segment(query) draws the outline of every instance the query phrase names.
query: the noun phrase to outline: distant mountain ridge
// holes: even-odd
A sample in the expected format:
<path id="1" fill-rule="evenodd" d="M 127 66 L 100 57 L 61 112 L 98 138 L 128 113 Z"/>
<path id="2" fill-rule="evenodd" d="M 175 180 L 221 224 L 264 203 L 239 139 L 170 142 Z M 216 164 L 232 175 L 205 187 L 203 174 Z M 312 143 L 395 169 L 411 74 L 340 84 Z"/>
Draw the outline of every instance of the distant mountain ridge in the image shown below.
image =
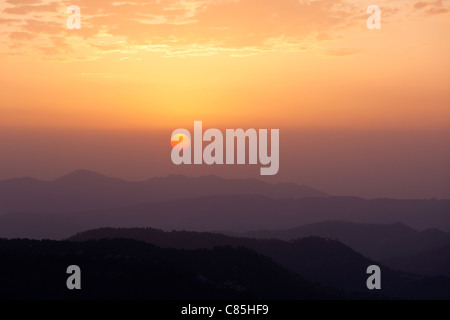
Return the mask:
<path id="1" fill-rule="evenodd" d="M 142 203 L 215 195 L 260 195 L 274 199 L 289 198 L 318 197 L 327 197 L 327 194 L 313 188 L 292 183 L 282 183 L 272 184 L 254 179 L 226 179 L 215 176 L 191 177 L 172 175 L 165 177 L 157 177 L 142 181 L 128 181 L 117 178 L 108 177 L 95 172 L 84 170 L 78 170 L 52 181 L 43 181 L 31 178 L 12 179 L 0 181 L 0 215 L 15 212 L 78 212 L 105 209 Z"/>
<path id="2" fill-rule="evenodd" d="M 89 230 L 72 236 L 67 240 L 78 242 L 107 239 L 129 239 L 141 241 L 165 248 L 185 249 L 186 250 L 211 249 L 215 247 L 228 246 L 236 248 L 247 248 L 265 256 L 273 258 L 277 263 L 308 280 L 352 292 L 368 293 L 366 282 L 367 277 L 366 270 L 369 265 L 378 263 L 361 255 L 350 248 L 337 241 L 315 237 L 310 237 L 294 240 L 289 242 L 273 239 L 261 240 L 226 236 L 221 234 L 180 231 L 165 232 L 161 230 L 149 228 L 134 228 L 126 229 L 100 228 L 102 229 Z M 450 279 L 443 277 L 425 277 L 401 272 L 382 266 L 382 292 L 377 293 L 393 297 L 417 299 L 450 298 Z"/>
<path id="3" fill-rule="evenodd" d="M 232 237 L 220 234 L 205 232 L 178 231 L 166 232 L 158 229 L 148 228 L 100 228 L 79 233 L 69 238 L 68 241 L 83 241 L 109 239 L 129 239 L 143 241 L 164 248 L 170 248 L 190 250 L 205 249 L 211 249 L 215 247 L 230 246 L 237 248 L 241 247 L 256 251 L 261 254 L 272 258 L 278 263 L 311 281 L 318 281 L 326 285 L 343 288 L 350 291 L 366 292 L 364 277 L 365 277 L 364 267 L 374 263 L 353 250 L 338 242 L 319 238 L 306 238 L 288 242 L 274 239 L 268 240 L 261 240 L 237 237 Z M 342 276 L 334 277 L 335 273 Z"/>
<path id="4" fill-rule="evenodd" d="M 400 270 L 428 275 L 444 275 L 450 278 L 450 244 L 439 248 L 431 249 L 425 252 L 414 254 L 396 257 L 384 260 L 383 263 Z"/>
<path id="5" fill-rule="evenodd" d="M 73 212 L 22 212 L 0 215 L 0 237 L 15 238 L 20 237 L 40 239 L 44 238 L 61 239 L 84 230 L 103 227 L 152 227 L 165 230 L 221 231 L 242 233 L 249 230 L 282 229 L 329 220 L 342 220 L 359 223 L 391 224 L 401 222 L 411 227 L 419 229 L 438 227 L 443 230 L 450 230 L 450 200 L 402 200 L 382 199 L 368 200 L 352 197 L 298 198 L 273 199 L 258 195 L 226 195 L 224 196 L 210 196 L 146 203 L 100 210 Z"/>
<path id="6" fill-rule="evenodd" d="M 442 247 L 446 245 L 450 245 L 450 233 L 435 229 L 429 229 L 422 231 L 417 231 L 406 225 L 401 223 L 389 224 L 380 224 L 358 223 L 343 221 L 325 221 L 283 230 L 265 230 L 245 232 L 242 236 L 254 238 L 275 238 L 284 240 L 288 240 L 311 236 L 318 236 L 337 240 L 349 246 L 355 250 L 371 258 L 378 260 L 385 260 L 393 257 L 417 254 Z"/>
<path id="7" fill-rule="evenodd" d="M 434 227 L 450 232 L 450 200 L 427 200 L 369 199 L 330 196 L 309 187 L 283 183 L 272 184 L 257 180 L 228 180 L 213 176 L 190 178 L 182 176 L 170 176 L 163 178 L 153 178 L 145 181 L 133 182 L 107 177 L 94 172 L 79 170 L 53 181 L 41 181 L 28 178 L 0 181 L 0 237 L 10 238 L 61 239 L 84 230 L 103 227 L 153 227 L 165 230 L 176 230 L 244 232 L 251 230 L 280 230 L 328 220 L 342 220 L 357 223 L 391 224 L 400 222 L 408 226 L 420 230 Z"/>

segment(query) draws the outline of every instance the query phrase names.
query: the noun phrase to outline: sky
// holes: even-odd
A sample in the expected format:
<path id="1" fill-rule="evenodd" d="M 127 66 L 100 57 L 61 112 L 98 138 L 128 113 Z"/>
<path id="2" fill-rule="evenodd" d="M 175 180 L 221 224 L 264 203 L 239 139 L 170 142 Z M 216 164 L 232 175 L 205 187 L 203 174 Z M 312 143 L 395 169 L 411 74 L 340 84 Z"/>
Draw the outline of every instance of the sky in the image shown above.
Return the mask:
<path id="1" fill-rule="evenodd" d="M 2 0 L 0 4 L 0 134 L 0 179 L 29 175 L 48 180 L 78 168 L 92 169 L 115 176 L 136 179 L 172 173 L 201 175 L 206 174 L 258 177 L 252 168 L 199 168 L 173 167 L 170 162 L 170 133 L 177 128 L 192 129 L 194 120 L 201 120 L 207 128 L 279 128 L 281 133 L 280 173 L 272 181 L 293 181 L 310 185 L 334 194 L 348 194 L 369 197 L 450 197 L 450 156 L 448 150 L 450 133 L 450 1 L 320 0 L 190 0 L 118 1 L 82 0 L 55 1 L 43 0 Z M 366 27 L 367 7 L 374 4 L 381 8 L 381 30 L 370 30 Z M 70 4 L 81 8 L 81 29 L 68 30 L 66 24 Z M 111 160 L 111 152 L 116 156 L 117 162 Z"/>

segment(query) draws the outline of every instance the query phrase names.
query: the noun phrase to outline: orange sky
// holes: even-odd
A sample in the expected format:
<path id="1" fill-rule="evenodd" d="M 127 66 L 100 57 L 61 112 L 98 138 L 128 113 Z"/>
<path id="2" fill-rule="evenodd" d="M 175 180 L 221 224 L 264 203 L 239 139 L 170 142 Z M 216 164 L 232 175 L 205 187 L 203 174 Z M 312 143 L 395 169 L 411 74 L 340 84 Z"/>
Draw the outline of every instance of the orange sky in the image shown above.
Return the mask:
<path id="1" fill-rule="evenodd" d="M 450 1 L 346 1 L 324 0 L 311 1 L 283 0 L 223 0 L 111 1 L 77 0 L 59 1 L 37 0 L 7 0 L 0 3 L 0 57 L 2 97 L 0 127 L 75 127 L 136 129 L 151 128 L 173 128 L 192 125 L 193 120 L 202 120 L 210 126 L 238 127 L 319 127 L 422 129 L 450 128 Z M 366 9 L 371 4 L 378 4 L 382 9 L 382 30 L 366 29 Z M 73 4 L 81 7 L 81 30 L 66 29 L 67 7 Z"/>
<path id="2" fill-rule="evenodd" d="M 449 197 L 450 193 L 450 58 L 450 0 L 375 0 L 135 0 L 131 1 L 89 0 L 2 0 L 0 6 L 0 179 L 24 176 L 52 179 L 76 169 L 88 169 L 115 176 L 137 180 L 170 173 L 200 175 L 215 174 L 226 176 L 261 178 L 254 167 L 176 167 L 170 163 L 170 133 L 177 128 L 192 130 L 194 120 L 202 120 L 205 128 L 279 128 L 281 141 L 280 170 L 270 181 L 293 181 L 315 187 L 335 195 L 358 195 L 368 197 Z M 382 30 L 370 30 L 366 28 L 367 6 L 377 4 L 382 8 Z M 81 9 L 81 30 L 69 30 L 66 26 L 69 5 L 78 5 Z"/>

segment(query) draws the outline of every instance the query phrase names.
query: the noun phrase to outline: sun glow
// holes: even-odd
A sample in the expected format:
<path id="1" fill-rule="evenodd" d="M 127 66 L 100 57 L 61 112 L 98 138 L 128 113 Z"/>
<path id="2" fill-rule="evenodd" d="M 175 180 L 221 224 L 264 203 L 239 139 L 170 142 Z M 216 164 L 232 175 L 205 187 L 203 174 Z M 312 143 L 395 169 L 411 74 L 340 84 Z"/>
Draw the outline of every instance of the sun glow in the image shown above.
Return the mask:
<path id="1" fill-rule="evenodd" d="M 190 140 L 188 136 L 184 134 L 176 134 L 172 137 L 171 142 L 171 144 L 172 148 L 173 148 L 178 145 L 179 145 L 180 148 L 186 148 L 190 146 Z"/>

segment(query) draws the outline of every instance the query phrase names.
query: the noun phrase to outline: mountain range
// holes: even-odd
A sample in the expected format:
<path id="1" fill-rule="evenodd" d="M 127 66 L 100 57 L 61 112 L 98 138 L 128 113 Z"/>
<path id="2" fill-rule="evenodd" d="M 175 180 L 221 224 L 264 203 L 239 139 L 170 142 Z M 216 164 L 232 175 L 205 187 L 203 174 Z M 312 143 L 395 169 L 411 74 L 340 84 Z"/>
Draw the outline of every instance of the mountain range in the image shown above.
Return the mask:
<path id="1" fill-rule="evenodd" d="M 306 237 L 313 236 L 335 239 L 345 244 L 364 255 L 376 260 L 387 260 L 394 257 L 415 255 L 443 247 L 450 244 L 450 233 L 435 228 L 418 231 L 401 223 L 389 224 L 367 224 L 355 223 L 344 221 L 324 221 L 283 230 L 265 230 L 245 232 L 240 236 L 263 239 L 277 238 L 283 240 L 288 240 Z"/>
<path id="2" fill-rule="evenodd" d="M 370 200 L 348 197 L 341 197 L 286 199 L 273 199 L 256 195 L 237 195 L 235 196 L 213 196 L 138 204 L 130 206 L 83 212 L 17 212 L 0 216 L 0 237 L 16 237 L 60 239 L 84 230 L 101 227 L 153 227 L 166 230 L 245 232 L 249 230 L 268 229 L 282 229 L 329 220 L 343 220 L 356 223 L 389 224 L 401 222 L 413 228 L 422 229 L 438 227 L 443 230 L 450 230 L 450 200 L 394 200 L 386 199 Z"/>
<path id="3" fill-rule="evenodd" d="M 134 182 L 109 177 L 90 171 L 78 170 L 53 181 L 43 181 L 27 178 L 0 181 L 0 238 L 57 239 L 64 241 L 0 240 L 0 257 L 3 261 L 0 279 L 2 286 L 13 287 L 13 295 L 35 297 L 40 296 L 37 277 L 20 277 L 31 263 L 52 284 L 58 286 L 52 272 L 62 272 L 57 267 L 78 260 L 89 268 L 88 278 L 94 286 L 80 298 L 118 298 L 185 297 L 190 289 L 197 297 L 269 299 L 279 298 L 359 298 L 450 299 L 450 199 L 368 199 L 332 196 L 307 186 L 285 183 L 272 184 L 256 180 L 225 179 L 213 176 L 199 177 L 170 176 Z M 368 292 L 366 287 L 367 267 L 374 264 L 382 267 L 383 292 Z M 51 286 L 42 291 L 42 297 L 56 297 L 61 288 Z M 140 278 L 155 282 L 157 290 L 145 289 L 139 282 Z M 167 286 L 179 287 L 180 296 L 169 290 Z M 156 273 L 159 277 L 146 276 L 145 269 Z M 273 271 L 272 281 L 265 281 Z M 10 293 L 0 289 L 0 296 Z M 109 288 L 109 296 L 102 288 Z M 174 278 L 174 273 L 183 275 Z M 117 287 L 110 286 L 116 281 Z"/>
<path id="4" fill-rule="evenodd" d="M 165 232 L 161 230 L 148 228 L 130 229 L 121 228 L 117 229 L 107 228 L 86 231 L 72 236 L 67 240 L 76 242 L 97 241 L 107 239 L 129 239 L 141 241 L 155 245 L 159 247 L 190 250 L 206 249 L 210 250 L 217 247 L 230 246 L 234 248 L 246 248 L 273 259 L 277 263 L 305 279 L 312 282 L 318 282 L 326 286 L 343 290 L 348 293 L 368 293 L 366 282 L 367 277 L 366 270 L 368 266 L 379 263 L 365 257 L 338 241 L 314 237 L 310 237 L 289 241 L 270 239 L 261 240 L 246 238 L 232 237 L 220 234 L 179 231 Z M 394 298 L 422 299 L 437 298 L 450 298 L 450 277 L 429 277 L 397 271 L 382 265 L 382 294 Z"/>
<path id="5" fill-rule="evenodd" d="M 254 300 L 269 299 L 273 300 L 286 299 L 323 299 L 340 298 L 336 293 L 304 279 L 277 264 L 271 259 L 244 248 L 221 247 L 210 250 L 180 250 L 160 248 L 150 244 L 132 240 L 120 239 L 80 242 L 18 239 L 12 240 L 0 239 L 1 270 L 0 275 L 0 300 L 64 299 L 125 300 L 146 300 L 249 299 Z M 81 268 L 81 290 L 67 290 L 66 283 L 67 277 L 66 268 L 75 263 Z"/>
<path id="6" fill-rule="evenodd" d="M 410 272 L 427 275 L 445 275 L 450 278 L 450 244 L 420 253 L 394 257 L 383 260 L 383 263 L 392 267 L 393 268 Z"/>
<path id="7" fill-rule="evenodd" d="M 31 178 L 12 179 L 0 181 L 0 214 L 16 212 L 45 212 L 49 213 L 80 212 L 120 207 L 142 203 L 158 201 L 165 201 L 214 195 L 259 195 L 275 199 L 286 198 L 319 197 L 327 197 L 327 194 L 313 188 L 292 183 L 284 183 L 272 184 L 254 179 L 239 180 L 233 179 L 226 179 L 215 176 L 191 177 L 176 175 L 170 175 L 166 177 L 157 177 L 142 181 L 129 181 L 105 176 L 95 172 L 84 170 L 78 170 L 53 181 L 43 181 Z"/>
<path id="8" fill-rule="evenodd" d="M 61 239 L 84 230 L 102 227 L 151 227 L 167 230 L 242 232 L 267 229 L 271 230 L 284 229 L 329 220 L 342 220 L 358 223 L 385 224 L 402 223 L 415 229 L 439 228 L 445 231 L 450 231 L 450 200 L 430 200 L 369 199 L 330 196 L 311 188 L 293 184 L 271 184 L 255 180 L 228 180 L 212 176 L 196 178 L 189 178 L 181 176 L 169 176 L 165 178 L 155 178 L 141 182 L 130 182 L 80 170 L 54 181 L 46 182 L 27 178 L 0 181 L 0 237 L 12 238 Z"/>

